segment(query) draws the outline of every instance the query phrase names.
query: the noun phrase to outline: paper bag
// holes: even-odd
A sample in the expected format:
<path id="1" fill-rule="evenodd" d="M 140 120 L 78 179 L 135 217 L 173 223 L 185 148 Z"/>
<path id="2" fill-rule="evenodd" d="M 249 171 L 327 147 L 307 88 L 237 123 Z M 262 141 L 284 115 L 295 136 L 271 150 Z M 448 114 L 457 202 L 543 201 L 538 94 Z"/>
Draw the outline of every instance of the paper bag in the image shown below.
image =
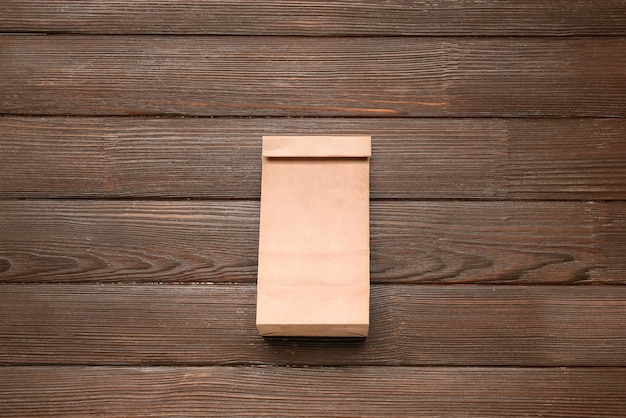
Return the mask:
<path id="1" fill-rule="evenodd" d="M 262 336 L 367 336 L 369 325 L 369 159 L 371 153 L 371 138 L 367 136 L 264 136 L 263 141 L 263 156 L 257 298 L 257 328 Z"/>

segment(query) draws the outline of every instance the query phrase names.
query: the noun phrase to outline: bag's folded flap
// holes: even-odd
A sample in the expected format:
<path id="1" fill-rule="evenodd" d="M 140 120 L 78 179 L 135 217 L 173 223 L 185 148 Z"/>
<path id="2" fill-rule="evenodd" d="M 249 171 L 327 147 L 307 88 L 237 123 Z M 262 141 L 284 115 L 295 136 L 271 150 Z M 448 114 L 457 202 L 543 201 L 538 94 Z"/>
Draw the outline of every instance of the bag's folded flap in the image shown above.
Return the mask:
<path id="1" fill-rule="evenodd" d="M 371 136 L 348 136 L 337 135 L 333 136 L 263 136 L 263 157 L 268 157 L 272 158 L 279 157 L 304 158 L 310 157 L 317 158 L 340 158 L 344 157 L 355 158 L 366 158 L 371 156 Z"/>

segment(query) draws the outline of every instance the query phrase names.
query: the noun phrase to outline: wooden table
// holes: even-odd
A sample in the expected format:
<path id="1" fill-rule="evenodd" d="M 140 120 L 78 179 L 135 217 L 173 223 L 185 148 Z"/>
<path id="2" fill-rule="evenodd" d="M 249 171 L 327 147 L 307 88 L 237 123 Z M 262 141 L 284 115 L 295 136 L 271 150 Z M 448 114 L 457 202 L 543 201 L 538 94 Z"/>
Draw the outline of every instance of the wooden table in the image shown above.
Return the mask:
<path id="1" fill-rule="evenodd" d="M 617 416 L 626 414 L 626 37 L 626 1 L 586 1 L 392 1 L 312 2 L 162 0 L 148 3 L 137 0 L 3 0 L 0 9 L 0 416 L 171 415 L 194 416 Z M 369 339 L 261 339 L 254 326 L 262 134 L 372 134 L 371 185 L 371 329 Z"/>

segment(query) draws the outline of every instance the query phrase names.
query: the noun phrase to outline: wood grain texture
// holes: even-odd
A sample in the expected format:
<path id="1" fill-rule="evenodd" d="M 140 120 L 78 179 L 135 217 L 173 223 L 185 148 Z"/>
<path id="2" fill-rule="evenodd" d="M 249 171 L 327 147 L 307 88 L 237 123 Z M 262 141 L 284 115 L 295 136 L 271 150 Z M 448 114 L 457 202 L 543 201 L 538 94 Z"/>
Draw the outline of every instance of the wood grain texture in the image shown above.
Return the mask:
<path id="1" fill-rule="evenodd" d="M 416 1 L 396 0 L 388 1 L 364 0 L 345 2 L 269 1 L 229 1 L 165 0 L 151 1 L 149 6 L 138 0 L 109 0 L 104 3 L 96 0 L 4 0 L 0 5 L 0 31 L 34 32 L 191 34 L 250 35 L 457 35 L 625 35 L 626 5 L 621 0 L 588 1 L 578 0 L 561 0 L 548 2 L 537 0 L 520 2 L 511 0 L 503 1 Z"/>
<path id="2" fill-rule="evenodd" d="M 373 136 L 373 157 L 371 161 L 371 198 L 431 199 L 435 198 L 620 199 L 626 199 L 626 119 L 456 119 L 308 118 L 304 119 L 246 118 L 110 118 L 8 117 L 0 117 L 0 146 L 4 160 L 0 168 L 0 198 L 104 198 L 135 197 L 229 199 L 259 199 L 261 166 L 260 148 L 262 135 L 327 133 L 336 134 L 364 134 Z"/>
<path id="3" fill-rule="evenodd" d="M 256 287 L 252 285 L 23 285 L 0 285 L 0 365 L 44 364 L 129 365 L 240 365 L 244 364 L 307 365 L 372 365 L 595 366 L 626 366 L 626 286 L 569 287 L 561 286 L 426 286 L 376 285 L 372 287 L 370 336 L 366 339 L 346 339 L 260 338 L 255 326 Z"/>
<path id="4" fill-rule="evenodd" d="M 0 113 L 62 115 L 156 115 L 239 116 L 517 116 L 625 116 L 626 105 L 626 38 L 534 38 L 531 43 L 526 39 L 504 38 L 409 38 L 403 37 L 363 38 L 223 37 L 91 36 L 19 36 L 3 35 L 0 47 Z"/>
<path id="5" fill-rule="evenodd" d="M 557 198 L 596 199 L 625 199 L 626 187 L 626 120 L 581 120 L 537 121 L 531 124 L 521 120 L 507 120 L 509 137 L 507 150 L 506 169 L 507 198 L 521 197 L 548 200 Z"/>
<path id="6" fill-rule="evenodd" d="M 374 156 L 371 162 L 371 189 L 373 198 L 400 197 L 489 197 L 503 192 L 496 185 L 501 174 L 497 169 L 504 154 L 507 126 L 502 120 L 408 119 L 351 119 L 185 118 L 165 119 L 127 118 L 65 118 L 1 117 L 0 122 L 0 148 L 5 157 L 0 169 L 0 197 L 189 197 L 219 199 L 259 199 L 261 172 L 261 136 L 266 135 L 328 133 L 337 134 L 360 133 L 374 136 Z M 590 135 L 598 129 L 611 137 L 626 132 L 626 122 L 613 123 L 609 121 L 586 131 Z M 616 193 L 619 187 L 615 187 L 608 193 Z"/>
<path id="7" fill-rule="evenodd" d="M 477 417 L 525 416 L 594 417 L 620 416 L 626 408 L 626 370 L 610 368 L 585 369 L 469 368 L 370 368 L 314 368 L 310 369 L 267 367 L 259 368 L 205 367 L 199 368 L 35 367 L 11 367 L 4 370 L 5 379 L 0 380 L 0 413 L 19 416 L 84 416 L 89 415 L 126 416 L 130 415 L 167 416 L 365 416 L 454 416 Z"/>
<path id="8" fill-rule="evenodd" d="M 4 201 L 0 207 L 0 282 L 253 282 L 256 278 L 259 209 L 257 202 L 93 201 Z M 625 283 L 626 261 L 620 255 L 626 235 L 626 203 L 544 202 L 376 202 L 371 204 L 371 278 L 374 283 L 495 283 L 540 284 L 578 283 L 582 284 Z"/>

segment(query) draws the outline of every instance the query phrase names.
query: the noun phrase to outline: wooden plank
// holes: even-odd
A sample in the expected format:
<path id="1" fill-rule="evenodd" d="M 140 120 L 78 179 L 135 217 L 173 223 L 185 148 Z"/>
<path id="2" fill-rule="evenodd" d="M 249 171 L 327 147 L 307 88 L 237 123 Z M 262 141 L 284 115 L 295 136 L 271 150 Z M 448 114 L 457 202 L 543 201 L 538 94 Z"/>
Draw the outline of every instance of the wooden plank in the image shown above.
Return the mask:
<path id="1" fill-rule="evenodd" d="M 601 199 L 624 199 L 626 191 L 626 125 L 623 121 L 589 120 L 540 121 L 530 124 L 520 120 L 508 120 L 509 137 L 507 150 L 506 169 L 507 196 L 513 198 L 556 199 L 560 198 Z"/>
<path id="2" fill-rule="evenodd" d="M 587 1 L 558 0 L 549 2 L 538 0 L 520 2 L 511 0 L 503 1 L 490 0 L 481 2 L 444 0 L 436 2 L 426 1 L 408 2 L 400 0 L 381 2 L 373 0 L 342 2 L 262 1 L 225 1 L 163 0 L 151 2 L 149 8 L 140 0 L 108 0 L 105 5 L 96 0 L 4 0 L 0 5 L 0 31 L 36 32 L 190 34 L 257 35 L 491 35 L 625 35 L 626 5 L 621 0 Z"/>
<path id="3" fill-rule="evenodd" d="M 373 199 L 388 198 L 416 199 L 455 198 L 626 199 L 626 119 L 440 119 L 324 118 L 320 119 L 234 118 L 100 118 L 18 117 L 0 117 L 0 148 L 4 157 L 0 170 L 0 198 L 137 197 L 227 199 L 259 199 L 261 164 L 261 136 L 266 135 L 309 134 L 316 133 L 373 135 L 373 156 L 371 163 L 371 195 Z"/>
<path id="4" fill-rule="evenodd" d="M 473 417 L 500 416 L 563 416 L 580 417 L 621 416 L 626 408 L 626 369 L 606 368 L 592 369 L 464 368 L 446 367 L 442 368 L 370 367 L 355 368 L 205 367 L 149 367 L 145 368 L 93 367 L 8 367 L 0 369 L 5 378 L 0 381 L 0 411 L 18 416 L 85 416 L 89 415 L 126 416 L 144 415 L 153 416 L 177 415 L 192 416 L 460 416 Z"/>
<path id="5" fill-rule="evenodd" d="M 357 38 L 100 36 L 19 36 L 3 35 L 0 51 L 0 112 L 12 114 L 83 115 L 301 116 L 590 116 L 624 116 L 626 106 L 626 38 L 613 37 L 591 38 L 442 38 L 371 37 Z"/>
<path id="6" fill-rule="evenodd" d="M 376 285 L 372 287 L 370 336 L 365 340 L 310 339 L 294 338 L 262 339 L 255 328 L 256 287 L 252 285 L 72 285 L 0 285 L 0 365 L 70 364 L 228 365 L 247 364 L 308 365 L 428 365 L 553 366 L 626 366 L 626 286 L 565 287 L 561 286 L 424 286 Z"/>
<path id="7" fill-rule="evenodd" d="M 448 197 L 489 197 L 502 194 L 501 174 L 497 169 L 503 162 L 507 125 L 503 120 L 408 119 L 348 118 L 335 119 L 217 118 L 152 119 L 138 118 L 76 118 L 0 117 L 0 148 L 4 157 L 0 170 L 0 197 L 186 197 L 228 199 L 258 199 L 260 195 L 261 161 L 261 136 L 266 135 L 311 134 L 318 133 L 374 135 L 374 156 L 371 163 L 371 186 L 373 198 Z M 599 131 L 611 136 L 626 134 L 626 122 L 619 120 L 605 120 L 590 129 L 582 129 L 585 139 Z M 617 186 L 608 193 L 619 193 Z M 616 151 L 607 146 L 607 153 Z"/>
<path id="8" fill-rule="evenodd" d="M 600 240 L 607 243 L 605 252 L 606 258 L 606 265 L 617 266 L 619 270 L 626 271 L 626 233 L 620 231 L 626 231 L 626 210 L 621 210 L 620 205 L 615 204 L 608 206 L 606 215 L 597 218 L 596 223 L 601 226 L 602 230 Z"/>
<path id="9" fill-rule="evenodd" d="M 0 210 L 0 282 L 253 282 L 256 278 L 259 209 L 257 202 L 91 201 L 3 201 Z M 503 283 L 530 284 L 592 283 L 626 283 L 626 262 L 620 254 L 626 235 L 626 203 L 562 202 L 466 202 L 458 201 L 430 202 L 389 201 L 371 203 L 371 278 L 374 283 Z"/>

